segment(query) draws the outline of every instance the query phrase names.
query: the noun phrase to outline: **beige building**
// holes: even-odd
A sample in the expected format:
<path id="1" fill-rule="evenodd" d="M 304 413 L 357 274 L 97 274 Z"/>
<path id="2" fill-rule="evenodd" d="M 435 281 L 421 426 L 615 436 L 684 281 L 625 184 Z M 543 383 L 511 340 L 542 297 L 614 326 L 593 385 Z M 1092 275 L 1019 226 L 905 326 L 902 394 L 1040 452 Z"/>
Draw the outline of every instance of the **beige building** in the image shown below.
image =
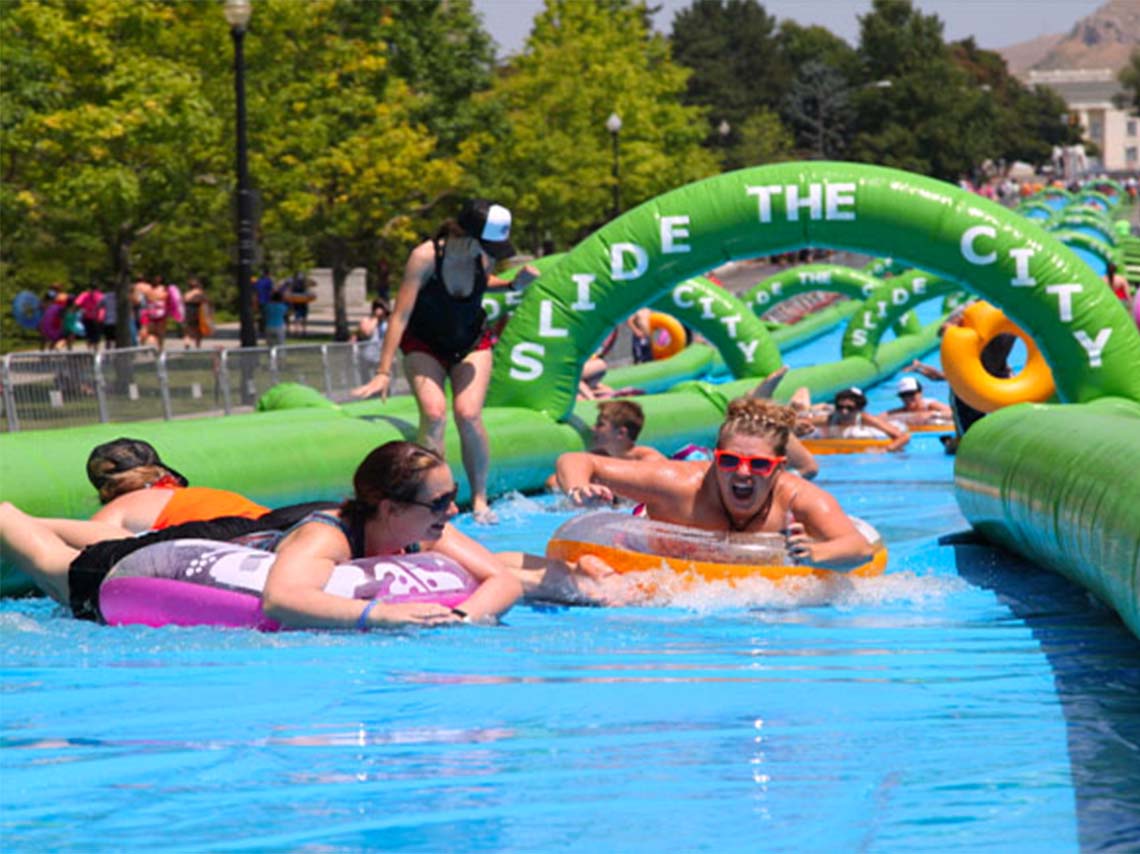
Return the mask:
<path id="1" fill-rule="evenodd" d="M 1114 173 L 1140 173 L 1140 119 L 1114 104 L 1114 99 L 1125 92 L 1112 69 L 1073 69 L 1066 70 L 1028 71 L 1027 81 L 1030 86 L 1047 86 L 1058 93 L 1084 129 L 1086 138 L 1096 143 L 1100 150 L 1099 165 L 1093 170 Z"/>

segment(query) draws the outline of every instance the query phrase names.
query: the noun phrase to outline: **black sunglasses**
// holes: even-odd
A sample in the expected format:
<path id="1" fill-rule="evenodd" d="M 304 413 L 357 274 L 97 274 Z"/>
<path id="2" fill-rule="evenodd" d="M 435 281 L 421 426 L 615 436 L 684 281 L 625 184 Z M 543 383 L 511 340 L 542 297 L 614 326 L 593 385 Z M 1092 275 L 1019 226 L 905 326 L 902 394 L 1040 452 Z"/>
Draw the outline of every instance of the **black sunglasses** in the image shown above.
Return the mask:
<path id="1" fill-rule="evenodd" d="M 458 486 L 450 491 L 428 501 L 423 501 L 412 499 L 406 499 L 405 503 L 412 504 L 427 508 L 434 514 L 441 515 L 447 512 L 457 497 L 458 493 Z"/>

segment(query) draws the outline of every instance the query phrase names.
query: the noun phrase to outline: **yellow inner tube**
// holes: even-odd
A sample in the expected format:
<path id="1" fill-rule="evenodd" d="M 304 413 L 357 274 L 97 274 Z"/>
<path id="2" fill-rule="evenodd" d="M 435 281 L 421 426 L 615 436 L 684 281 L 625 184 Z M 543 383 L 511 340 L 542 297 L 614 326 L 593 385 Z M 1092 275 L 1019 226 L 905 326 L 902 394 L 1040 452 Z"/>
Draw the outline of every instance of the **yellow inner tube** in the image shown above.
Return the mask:
<path id="1" fill-rule="evenodd" d="M 963 314 L 961 326 L 950 326 L 944 332 L 941 345 L 941 360 L 944 372 L 955 394 L 972 408 L 988 413 L 1015 403 L 1048 401 L 1054 396 L 1055 388 L 1051 372 L 1036 344 L 998 309 L 986 302 L 977 302 L 968 307 Z M 1026 365 L 1020 373 L 1008 378 L 995 377 L 982 364 L 981 355 L 986 346 L 999 334 L 1014 334 L 1025 344 L 1028 354 Z"/>

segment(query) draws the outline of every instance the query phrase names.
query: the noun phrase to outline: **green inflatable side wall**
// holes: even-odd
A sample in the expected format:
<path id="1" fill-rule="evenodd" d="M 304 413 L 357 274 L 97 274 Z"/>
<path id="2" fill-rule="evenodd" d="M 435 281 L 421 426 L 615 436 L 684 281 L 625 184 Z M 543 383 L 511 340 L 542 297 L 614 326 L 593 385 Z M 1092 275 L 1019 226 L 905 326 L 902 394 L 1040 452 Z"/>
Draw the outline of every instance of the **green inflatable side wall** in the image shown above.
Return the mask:
<path id="1" fill-rule="evenodd" d="M 971 524 L 988 538 L 1062 574 L 1090 590 L 1119 613 L 1135 634 L 1140 637 L 1140 476 L 1140 406 L 1136 402 L 1107 398 L 1085 405 L 1017 405 L 990 414 L 973 425 L 962 439 L 955 465 L 955 479 L 960 507 Z"/>

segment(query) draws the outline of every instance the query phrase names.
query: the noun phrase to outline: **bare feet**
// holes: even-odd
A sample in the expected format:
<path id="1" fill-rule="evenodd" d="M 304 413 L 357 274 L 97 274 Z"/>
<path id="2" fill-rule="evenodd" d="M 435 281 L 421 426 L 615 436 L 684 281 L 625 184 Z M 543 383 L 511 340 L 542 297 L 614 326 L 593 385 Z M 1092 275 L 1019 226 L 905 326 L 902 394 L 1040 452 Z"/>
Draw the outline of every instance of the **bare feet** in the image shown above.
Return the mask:
<path id="1" fill-rule="evenodd" d="M 499 523 L 499 518 L 496 513 L 492 510 L 485 498 L 483 499 L 473 500 L 472 509 L 473 518 L 475 523 L 481 525 L 495 525 Z"/>

